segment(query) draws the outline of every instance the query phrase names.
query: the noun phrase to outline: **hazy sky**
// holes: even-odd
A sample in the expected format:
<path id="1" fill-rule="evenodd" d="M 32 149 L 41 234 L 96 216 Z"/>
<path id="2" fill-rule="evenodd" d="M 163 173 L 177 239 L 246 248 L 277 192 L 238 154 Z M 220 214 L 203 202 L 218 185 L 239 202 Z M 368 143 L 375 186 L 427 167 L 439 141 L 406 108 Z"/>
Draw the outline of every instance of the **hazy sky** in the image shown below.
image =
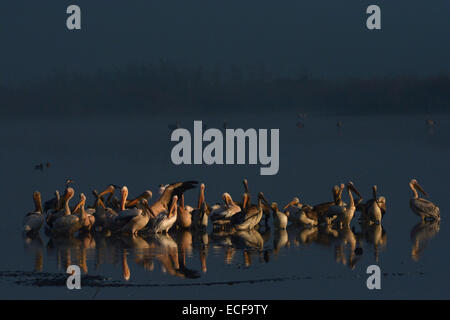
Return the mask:
<path id="1" fill-rule="evenodd" d="M 231 64 L 264 64 L 273 71 L 284 72 L 295 70 L 307 70 L 315 75 L 331 77 L 339 76 L 407 73 L 412 74 L 426 74 L 450 71 L 450 1 L 446 0 L 395 0 L 383 1 L 347 0 L 343 1 L 329 0 L 201 0 L 88 0 L 56 1 L 50 0 L 34 1 L 15 0 L 0 2 L 0 83 L 6 84 L 12 81 L 27 81 L 36 77 L 43 77 L 57 70 L 95 71 L 100 67 L 107 69 L 126 65 L 156 62 L 162 57 L 180 63 L 196 65 L 219 65 L 226 68 Z M 366 29 L 366 7 L 371 4 L 380 5 L 382 13 L 382 31 L 370 31 Z M 69 31 L 66 27 L 66 7 L 71 4 L 80 5 L 82 12 L 82 31 Z"/>

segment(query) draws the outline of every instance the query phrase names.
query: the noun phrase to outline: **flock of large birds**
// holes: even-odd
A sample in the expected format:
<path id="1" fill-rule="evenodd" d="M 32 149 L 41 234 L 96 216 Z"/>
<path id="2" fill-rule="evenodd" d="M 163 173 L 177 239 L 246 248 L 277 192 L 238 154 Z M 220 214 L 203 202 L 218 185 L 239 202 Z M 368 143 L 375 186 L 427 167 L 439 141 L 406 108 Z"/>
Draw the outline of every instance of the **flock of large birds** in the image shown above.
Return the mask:
<path id="1" fill-rule="evenodd" d="M 168 232 L 172 228 L 205 230 L 210 222 L 215 230 L 251 230 L 261 223 L 268 224 L 272 212 L 272 224 L 277 229 L 285 229 L 289 223 L 307 226 L 332 225 L 337 228 L 348 228 L 357 211 L 360 212 L 360 222 L 371 224 L 380 224 L 386 212 L 386 198 L 377 194 L 377 186 L 372 187 L 372 198 L 364 202 L 361 195 L 352 182 L 332 187 L 333 201 L 313 205 L 303 204 L 296 196 L 281 209 L 276 202 L 269 203 L 262 192 L 257 194 L 257 204 L 253 203 L 246 178 L 243 182 L 244 192 L 241 201 L 234 201 L 229 193 L 222 194 L 222 202 L 211 205 L 207 204 L 205 196 L 205 185 L 200 183 L 198 202 L 194 205 L 186 205 L 184 199 L 185 191 L 198 187 L 198 182 L 194 181 L 179 182 L 160 186 L 158 199 L 151 204 L 152 192 L 147 190 L 133 199 L 128 199 L 128 188 L 124 186 L 110 185 L 100 193 L 92 191 L 96 201 L 90 206 L 86 205 L 86 195 L 80 192 L 78 204 L 71 207 L 70 202 L 74 195 L 73 181 L 67 179 L 64 192 L 61 197 L 59 191 L 55 191 L 55 197 L 42 204 L 41 194 L 38 190 L 33 193 L 35 209 L 23 218 L 23 231 L 28 234 L 38 233 L 44 225 L 47 232 L 54 236 L 69 236 L 83 232 L 105 232 L 124 235 L 148 235 Z M 417 180 L 413 179 L 408 183 L 413 195 L 410 201 L 411 210 L 424 221 L 440 221 L 440 210 L 433 202 L 419 197 L 418 190 L 426 197 L 429 197 Z M 348 204 L 342 200 L 343 190 L 347 191 L 349 200 Z M 115 196 L 120 192 L 120 198 Z"/>

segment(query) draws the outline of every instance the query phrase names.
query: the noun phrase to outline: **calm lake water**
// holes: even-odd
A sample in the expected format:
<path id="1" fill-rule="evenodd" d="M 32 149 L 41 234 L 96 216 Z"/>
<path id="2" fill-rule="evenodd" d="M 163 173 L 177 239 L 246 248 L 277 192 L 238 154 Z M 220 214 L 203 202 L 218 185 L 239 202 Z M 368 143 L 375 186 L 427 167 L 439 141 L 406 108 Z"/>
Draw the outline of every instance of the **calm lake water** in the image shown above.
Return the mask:
<path id="1" fill-rule="evenodd" d="M 263 114 L 222 115 L 195 117 L 125 117 L 18 119 L 1 120 L 2 206 L 0 241 L 2 256 L 0 263 L 0 298 L 125 299 L 293 299 L 450 298 L 450 249 L 449 204 L 450 122 L 448 115 L 432 117 L 437 123 L 433 130 L 427 127 L 424 116 L 369 116 L 365 117 L 307 116 L 302 129 L 297 127 L 297 114 L 277 113 Z M 366 200 L 371 198 L 371 186 L 377 183 L 379 194 L 387 197 L 387 212 L 380 227 L 362 229 L 355 217 L 352 223 L 353 231 L 339 232 L 334 230 L 302 229 L 291 225 L 285 232 L 266 228 L 237 234 L 213 234 L 209 228 L 205 234 L 172 230 L 169 235 L 152 238 L 119 238 L 96 235 L 67 240 L 51 239 L 41 230 L 39 238 L 29 239 L 20 234 L 22 217 L 33 208 L 32 192 L 39 189 L 45 200 L 53 196 L 55 189 L 64 190 L 64 180 L 73 178 L 76 194 L 71 204 L 76 202 L 81 191 L 87 195 L 89 204 L 93 202 L 91 190 L 100 190 L 110 183 L 129 186 L 130 198 L 149 188 L 156 195 L 159 184 L 187 180 L 197 180 L 206 184 L 206 200 L 211 204 L 220 201 L 221 194 L 226 191 L 239 200 L 242 194 L 242 179 L 247 177 L 254 201 L 257 193 L 262 190 L 268 199 L 283 205 L 297 195 L 303 203 L 315 204 L 331 200 L 331 186 L 352 180 Z M 280 128 L 280 172 L 274 176 L 259 176 L 259 165 L 208 166 L 204 165 L 174 166 L 170 159 L 171 144 L 168 126 L 178 120 L 182 126 L 192 131 L 194 120 L 202 120 L 210 127 L 222 128 L 225 117 L 229 128 Z M 411 178 L 416 178 L 440 208 L 442 218 L 440 224 L 421 226 L 409 207 L 410 191 L 407 184 Z M 80 264 L 83 270 L 82 289 L 69 291 L 65 286 L 67 264 Z M 366 268 L 373 264 L 379 265 L 382 273 L 381 290 L 368 290 L 366 286 Z M 186 192 L 186 203 L 196 203 L 198 190 Z M 50 161 L 51 167 L 35 171 L 35 164 Z M 354 254 L 352 244 L 363 249 L 361 255 Z M 342 128 L 336 126 L 337 121 L 342 121 Z"/>

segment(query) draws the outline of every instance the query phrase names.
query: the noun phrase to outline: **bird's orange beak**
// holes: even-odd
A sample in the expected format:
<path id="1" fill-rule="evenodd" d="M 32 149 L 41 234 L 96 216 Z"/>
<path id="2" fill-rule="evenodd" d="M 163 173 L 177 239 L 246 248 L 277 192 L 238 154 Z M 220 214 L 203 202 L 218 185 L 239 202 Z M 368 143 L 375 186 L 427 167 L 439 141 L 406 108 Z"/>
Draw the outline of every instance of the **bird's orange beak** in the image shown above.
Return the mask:
<path id="1" fill-rule="evenodd" d="M 283 207 L 283 210 L 285 210 L 290 207 L 295 205 L 299 204 L 299 201 L 296 199 L 293 200 L 287 204 L 287 205 Z"/>
<path id="2" fill-rule="evenodd" d="M 415 182 L 414 185 L 418 190 L 428 198 L 429 197 L 427 193 L 425 191 L 418 183 L 419 182 Z"/>

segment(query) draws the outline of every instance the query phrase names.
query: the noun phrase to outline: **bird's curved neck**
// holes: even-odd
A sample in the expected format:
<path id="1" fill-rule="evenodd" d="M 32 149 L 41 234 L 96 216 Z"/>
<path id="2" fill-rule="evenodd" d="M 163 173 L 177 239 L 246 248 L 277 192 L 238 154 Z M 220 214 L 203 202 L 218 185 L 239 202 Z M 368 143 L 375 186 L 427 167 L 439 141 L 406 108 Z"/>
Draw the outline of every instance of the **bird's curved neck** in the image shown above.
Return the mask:
<path id="1" fill-rule="evenodd" d="M 173 215 L 177 212 L 177 206 L 176 201 L 173 201 L 173 203 L 169 211 L 168 217 L 170 218 Z"/>
<path id="2" fill-rule="evenodd" d="M 55 195 L 56 200 L 56 204 L 55 211 L 60 211 L 62 206 L 62 202 L 59 192 L 56 192 Z"/>
<path id="3" fill-rule="evenodd" d="M 278 206 L 277 204 L 273 204 L 272 207 L 273 213 L 275 213 L 279 211 Z M 259 203 L 262 203 L 262 201 L 260 198 Z"/>
<path id="4" fill-rule="evenodd" d="M 181 194 L 180 201 L 180 206 L 179 204 L 180 209 L 182 209 L 183 211 L 184 207 L 184 194 Z"/>
<path id="5" fill-rule="evenodd" d="M 126 192 L 123 192 L 122 195 L 120 207 L 122 211 L 124 211 L 126 206 L 127 195 Z"/>
<path id="6" fill-rule="evenodd" d="M 200 208 L 201 208 L 202 203 L 205 201 L 204 193 L 204 189 L 200 189 L 199 197 L 198 199 L 198 203 L 197 207 Z"/>
<path id="7" fill-rule="evenodd" d="M 410 183 L 409 185 L 413 193 L 413 198 L 418 198 L 418 193 L 413 184 Z"/>
<path id="8" fill-rule="evenodd" d="M 85 200 L 82 200 L 80 208 L 80 215 L 82 219 L 85 219 L 87 216 L 87 214 L 85 210 Z"/>
<path id="9" fill-rule="evenodd" d="M 42 212 L 42 205 L 41 198 L 39 196 L 35 196 L 34 198 L 35 206 L 35 212 L 41 214 Z"/>
<path id="10" fill-rule="evenodd" d="M 249 203 L 250 199 L 249 195 L 246 193 L 245 192 L 244 196 L 242 208 L 245 209 L 246 209 Z"/>
<path id="11" fill-rule="evenodd" d="M 69 202 L 73 195 L 69 196 L 65 201 L 64 206 L 64 215 L 70 215 L 71 213 L 70 207 L 69 206 Z"/>
<path id="12" fill-rule="evenodd" d="M 136 206 L 140 201 L 146 197 L 146 193 L 145 192 L 139 195 L 139 196 L 132 200 L 129 200 L 126 204 L 127 207 Z"/>
<path id="13" fill-rule="evenodd" d="M 349 202 L 349 207 L 351 208 L 355 207 L 354 199 L 350 188 L 348 188 Z"/>
<path id="14" fill-rule="evenodd" d="M 258 209 L 261 210 L 262 210 L 263 204 L 263 202 L 261 198 L 258 198 Z"/>

